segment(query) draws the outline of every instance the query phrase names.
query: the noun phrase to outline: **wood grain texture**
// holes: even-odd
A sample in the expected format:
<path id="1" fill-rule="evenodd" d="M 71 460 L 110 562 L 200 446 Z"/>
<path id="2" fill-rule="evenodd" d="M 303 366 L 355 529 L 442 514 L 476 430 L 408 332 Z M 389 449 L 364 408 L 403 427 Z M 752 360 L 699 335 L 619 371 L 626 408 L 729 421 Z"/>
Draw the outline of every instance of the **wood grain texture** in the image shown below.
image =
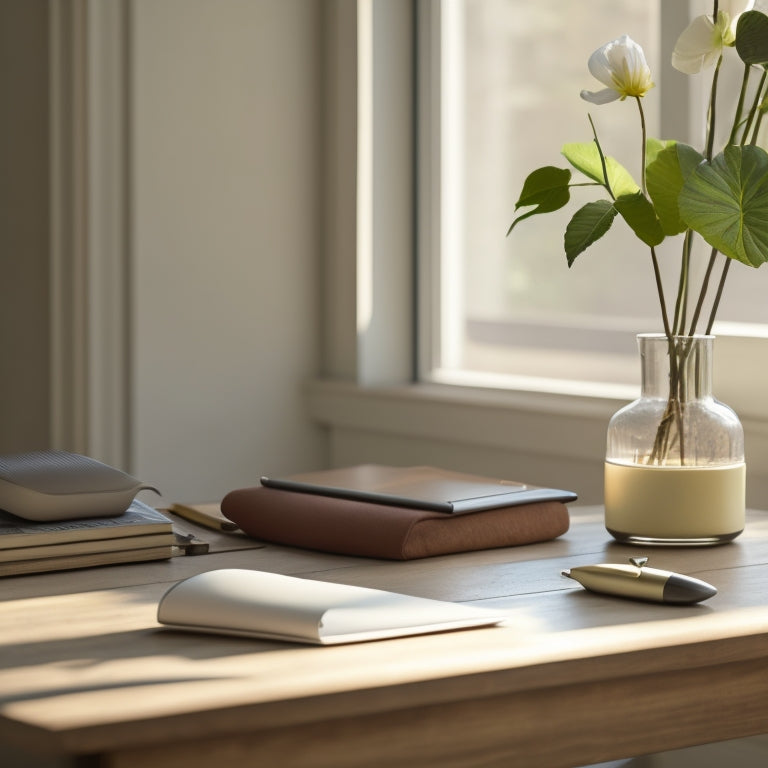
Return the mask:
<path id="1" fill-rule="evenodd" d="M 226 537 L 206 556 L 174 558 L 170 563 L 112 567 L 58 575 L 60 589 L 43 594 L 54 574 L 11 579 L 0 603 L 0 740 L 34 753 L 101 755 L 107 766 L 235 765 L 328 766 L 403 764 L 432 766 L 509 765 L 513 756 L 526 755 L 542 766 L 576 765 L 768 731 L 768 514 L 751 512 L 747 532 L 734 544 L 712 549 L 651 551 L 653 565 L 703 577 L 718 586 L 719 595 L 697 606 L 675 607 L 590 595 L 559 574 L 563 568 L 590 562 L 623 561 L 639 550 L 610 543 L 598 509 L 572 509 L 573 527 L 562 539 L 543 544 L 400 563 L 333 556 L 279 547 L 227 548 Z M 489 606 L 509 614 L 505 626 L 327 648 L 176 632 L 159 627 L 155 618 L 157 601 L 172 583 L 193 573 L 220 567 L 246 567 Z"/>
<path id="2" fill-rule="evenodd" d="M 689 671 L 640 678 L 622 677 L 605 684 L 588 684 L 522 692 L 512 696 L 498 696 L 320 722 L 301 726 L 252 732 L 231 738 L 208 740 L 146 750 L 130 750 L 117 754 L 109 764 L 115 768 L 183 768 L 197 760 L 223 768 L 247 765 L 286 765 L 319 768 L 356 768 L 362 765 L 383 768 L 397 763 L 433 767 L 536 765 L 558 768 L 646 753 L 651 749 L 668 749 L 730 737 L 760 733 L 766 721 L 756 713 L 768 693 L 765 665 L 761 665 L 762 681 L 758 682 L 751 663 L 718 666 L 705 681 L 700 674 Z M 680 713 L 673 718 L 658 705 L 661 696 Z M 734 695 L 713 699 L 712 692 L 723 686 Z"/>

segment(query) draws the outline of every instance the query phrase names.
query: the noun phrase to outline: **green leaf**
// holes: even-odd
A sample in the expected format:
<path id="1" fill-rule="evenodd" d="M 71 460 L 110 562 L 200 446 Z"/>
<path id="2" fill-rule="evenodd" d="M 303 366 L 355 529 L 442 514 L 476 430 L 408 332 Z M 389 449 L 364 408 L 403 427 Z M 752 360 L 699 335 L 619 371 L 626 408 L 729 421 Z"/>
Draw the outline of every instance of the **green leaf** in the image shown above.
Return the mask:
<path id="1" fill-rule="evenodd" d="M 661 151 L 670 147 L 677 143 L 675 140 L 666 140 L 666 141 L 653 138 L 648 138 L 646 141 L 646 168 L 653 162 Z"/>
<path id="2" fill-rule="evenodd" d="M 768 259 L 768 155 L 762 148 L 751 145 L 742 147 L 730 145 L 710 162 L 699 165 L 686 181 L 679 197 L 680 215 L 689 227 L 700 234 L 709 244 L 727 256 L 757 268 Z"/>
<path id="3" fill-rule="evenodd" d="M 681 173 L 686 180 L 695 169 L 705 161 L 704 155 L 689 145 L 682 143 L 677 143 L 678 156 L 678 160 L 680 164 Z"/>
<path id="4" fill-rule="evenodd" d="M 665 235 L 674 235 L 684 231 L 688 227 L 680 216 L 678 202 L 679 195 L 685 181 L 690 174 L 705 158 L 689 145 L 673 142 L 666 142 L 666 146 L 655 154 L 654 159 L 647 165 L 646 174 L 647 188 L 663 231 Z"/>
<path id="5" fill-rule="evenodd" d="M 750 10 L 741 15 L 737 24 L 736 33 L 735 47 L 741 59 L 747 64 L 763 64 L 768 62 L 768 16 L 758 10 Z"/>
<path id="6" fill-rule="evenodd" d="M 507 232 L 507 236 L 519 222 L 533 215 L 555 211 L 566 205 L 570 198 L 569 184 L 571 177 L 571 170 L 558 168 L 551 166 L 545 166 L 534 171 L 526 178 L 519 198 L 515 205 L 516 212 L 520 207 L 538 206 L 514 219 Z"/>
<path id="7" fill-rule="evenodd" d="M 653 246 L 660 244 L 664 239 L 665 235 L 653 206 L 641 191 L 631 195 L 624 195 L 616 199 L 614 205 L 616 209 L 635 233 L 646 245 Z"/>
<path id="8" fill-rule="evenodd" d="M 569 143 L 564 145 L 561 151 L 568 161 L 578 170 L 601 185 L 605 185 L 606 181 L 597 145 L 594 141 L 587 143 Z M 614 197 L 637 192 L 639 187 L 629 172 L 612 157 L 605 157 L 609 185 Z"/>
<path id="9" fill-rule="evenodd" d="M 616 215 L 616 211 L 611 203 L 606 200 L 599 200 L 586 204 L 576 212 L 567 226 L 564 239 L 564 244 L 569 267 L 571 266 L 578 255 L 608 231 Z"/>

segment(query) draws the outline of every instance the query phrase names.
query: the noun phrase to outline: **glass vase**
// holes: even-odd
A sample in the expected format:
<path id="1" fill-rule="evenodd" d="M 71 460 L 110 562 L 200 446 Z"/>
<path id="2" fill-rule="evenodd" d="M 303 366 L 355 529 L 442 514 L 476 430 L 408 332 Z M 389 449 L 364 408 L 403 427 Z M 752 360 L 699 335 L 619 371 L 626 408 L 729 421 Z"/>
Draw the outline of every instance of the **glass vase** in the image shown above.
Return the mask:
<path id="1" fill-rule="evenodd" d="M 713 336 L 684 336 L 669 338 L 662 334 L 638 335 L 642 380 L 641 397 L 618 411 L 608 425 L 605 470 L 605 524 L 609 533 L 620 542 L 647 545 L 714 545 L 732 540 L 743 530 L 745 517 L 745 473 L 743 429 L 735 411 L 714 398 L 712 391 Z"/>

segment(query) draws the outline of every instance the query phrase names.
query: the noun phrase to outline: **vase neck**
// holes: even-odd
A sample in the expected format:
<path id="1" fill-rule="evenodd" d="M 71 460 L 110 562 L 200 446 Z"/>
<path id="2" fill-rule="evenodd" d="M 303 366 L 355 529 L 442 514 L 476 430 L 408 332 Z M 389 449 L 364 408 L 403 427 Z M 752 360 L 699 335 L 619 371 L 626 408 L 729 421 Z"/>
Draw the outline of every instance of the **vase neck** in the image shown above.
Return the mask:
<path id="1" fill-rule="evenodd" d="M 639 335 L 638 342 L 641 360 L 642 382 L 642 397 L 668 398 L 673 393 L 681 402 L 712 397 L 712 357 L 714 336 L 673 337 L 671 341 L 664 335 Z"/>

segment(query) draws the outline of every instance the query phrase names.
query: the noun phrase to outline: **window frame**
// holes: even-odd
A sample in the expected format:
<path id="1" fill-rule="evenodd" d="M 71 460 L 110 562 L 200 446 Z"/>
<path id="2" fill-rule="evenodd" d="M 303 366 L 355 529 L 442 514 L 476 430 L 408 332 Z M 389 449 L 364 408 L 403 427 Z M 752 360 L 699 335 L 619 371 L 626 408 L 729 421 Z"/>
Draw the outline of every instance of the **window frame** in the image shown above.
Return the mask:
<path id="1" fill-rule="evenodd" d="M 441 227 L 441 209 L 445 202 L 450 209 L 452 201 L 441 201 L 441 141 L 439 125 L 453 105 L 440 102 L 441 30 L 446 26 L 440 0 L 420 0 L 417 4 L 417 157 L 419 174 L 417 234 L 418 294 L 418 380 L 426 383 L 496 389 L 574 397 L 604 397 L 626 400 L 636 396 L 637 385 L 592 381 L 583 376 L 577 379 L 565 380 L 538 376 L 460 371 L 450 367 L 456 352 L 444 348 L 440 336 L 442 325 L 462 322 L 461 298 L 451 294 L 449 302 L 443 302 L 443 285 L 451 280 L 451 244 Z M 718 335 L 715 390 L 718 396 L 743 415 L 764 419 L 768 418 L 768 399 L 763 398 L 764 384 L 768 384 L 768 335 L 741 324 L 718 322 L 715 329 Z M 667 57 L 662 58 L 658 80 L 666 85 L 660 89 L 661 135 L 690 135 L 698 126 L 693 104 L 704 99 L 700 79 L 669 77 L 674 71 Z M 671 50 L 679 30 L 687 26 L 698 0 L 684 3 L 660 3 L 659 18 L 662 51 Z M 744 377 L 744 359 L 750 359 L 750 379 Z M 434 363 L 447 356 L 447 366 Z M 633 359 L 627 365 L 637 365 Z"/>
<path id="2" fill-rule="evenodd" d="M 403 362 L 412 359 L 415 345 L 425 349 L 424 329 L 413 327 L 391 339 L 392 348 L 382 348 L 370 334 L 360 334 L 356 322 L 358 283 L 371 278 L 371 273 L 357 270 L 356 238 L 358 91 L 382 82 L 379 78 L 363 79 L 358 73 L 357 42 L 360 21 L 358 0 L 330 0 L 326 8 L 325 78 L 327 103 L 322 198 L 326 229 L 323 244 L 323 355 L 320 376 L 305 386 L 307 413 L 327 434 L 327 465 L 342 466 L 361 461 L 396 464 L 425 462 L 490 475 L 524 477 L 530 481 L 578 488 L 582 504 L 601 504 L 605 430 L 609 417 L 634 395 L 613 391 L 557 392 L 534 386 L 514 386 L 501 382 L 479 386 L 437 384 L 412 376 Z M 768 403 L 763 403 L 768 377 L 750 370 L 750 379 L 742 375 L 740 400 L 716 388 L 722 399 L 737 409 L 744 426 L 748 465 L 748 503 L 758 508 L 768 493 Z M 416 246 L 424 248 L 425 233 L 409 229 L 410 248 L 401 237 L 398 253 L 381 246 L 374 252 L 374 268 L 387 275 L 397 300 L 375 306 L 385 326 L 389 320 L 401 327 L 402 314 L 410 305 L 413 275 L 406 269 L 389 270 L 389 262 L 416 267 Z M 414 24 L 421 5 L 434 0 L 389 0 L 376 3 L 378 13 L 396 13 L 402 23 L 378 26 L 379 62 L 408 55 L 413 40 L 407 24 Z M 718 349 L 717 371 L 744 371 L 744 358 L 767 358 L 764 339 L 734 336 Z M 412 206 L 414 149 L 399 144 L 400 193 Z M 404 82 L 386 84 L 406 95 L 403 102 L 416 103 L 414 74 L 398 70 Z M 422 302 L 434 285 L 422 262 L 415 273 Z M 377 352 L 385 364 L 378 367 L 378 377 L 364 366 Z M 408 111 L 386 117 L 402 124 L 411 118 Z M 388 203 L 378 195 L 370 196 L 374 209 Z M 424 213 L 423 186 L 418 207 Z M 359 356 L 361 347 L 368 346 L 366 357 Z"/>

